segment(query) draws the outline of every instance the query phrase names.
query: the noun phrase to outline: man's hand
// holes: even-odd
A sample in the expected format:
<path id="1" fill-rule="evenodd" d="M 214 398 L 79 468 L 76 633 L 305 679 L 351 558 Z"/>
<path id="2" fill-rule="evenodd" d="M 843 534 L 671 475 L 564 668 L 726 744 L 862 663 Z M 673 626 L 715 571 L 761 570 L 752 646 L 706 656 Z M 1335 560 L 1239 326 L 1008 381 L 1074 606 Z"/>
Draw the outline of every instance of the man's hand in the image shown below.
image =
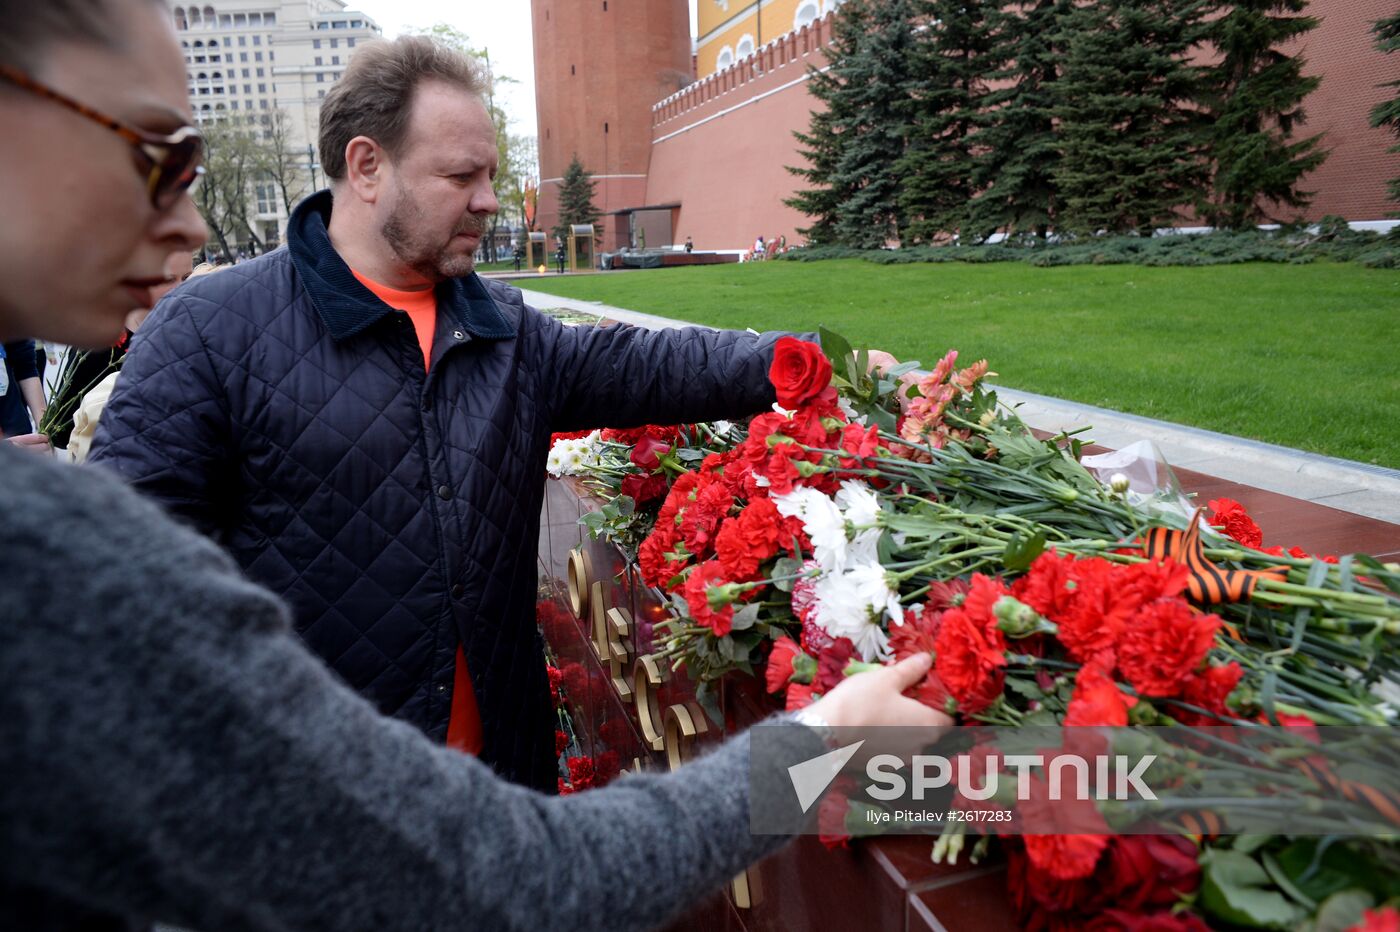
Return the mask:
<path id="1" fill-rule="evenodd" d="M 952 725 L 951 717 L 901 694 L 924 679 L 931 667 L 932 657 L 924 652 L 890 666 L 846 677 L 836 688 L 808 707 L 832 727 L 897 726 L 929 728 Z"/>
<path id="2" fill-rule="evenodd" d="M 7 442 L 17 447 L 41 454 L 49 454 L 52 449 L 49 439 L 46 435 L 37 432 L 6 438 Z"/>
<path id="3" fill-rule="evenodd" d="M 886 352 L 877 350 L 868 350 L 869 368 L 870 373 L 882 376 L 890 369 L 900 364 L 898 359 Z M 911 400 L 908 394 L 908 390 L 911 385 L 917 385 L 920 379 L 919 375 L 913 372 L 909 372 L 899 377 L 899 387 L 897 391 L 897 396 L 902 412 L 907 410 Z"/>

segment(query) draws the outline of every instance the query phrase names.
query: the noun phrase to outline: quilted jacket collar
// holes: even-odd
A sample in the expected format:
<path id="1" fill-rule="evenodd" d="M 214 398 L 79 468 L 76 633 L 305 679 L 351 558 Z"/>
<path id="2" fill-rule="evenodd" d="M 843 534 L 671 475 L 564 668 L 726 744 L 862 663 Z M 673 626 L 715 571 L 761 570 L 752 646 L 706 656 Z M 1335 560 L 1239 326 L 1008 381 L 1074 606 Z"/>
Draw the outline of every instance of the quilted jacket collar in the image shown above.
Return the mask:
<path id="1" fill-rule="evenodd" d="M 303 200 L 293 212 L 288 229 L 288 243 L 293 263 L 313 303 L 334 339 L 343 340 L 358 334 L 392 311 L 356 279 L 330 242 L 327 226 L 332 207 L 331 191 L 319 192 Z M 447 280 L 437 286 L 437 296 L 440 307 L 447 309 L 475 338 L 502 339 L 515 335 L 513 330 L 477 275 L 473 273 L 467 277 Z"/>

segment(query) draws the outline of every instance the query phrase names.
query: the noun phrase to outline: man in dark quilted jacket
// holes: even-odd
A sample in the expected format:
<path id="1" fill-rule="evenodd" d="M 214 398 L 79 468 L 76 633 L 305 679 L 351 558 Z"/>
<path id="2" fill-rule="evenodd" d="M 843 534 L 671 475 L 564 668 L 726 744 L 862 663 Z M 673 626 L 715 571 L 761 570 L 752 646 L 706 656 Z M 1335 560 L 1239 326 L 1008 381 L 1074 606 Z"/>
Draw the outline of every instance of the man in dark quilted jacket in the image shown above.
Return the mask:
<path id="1" fill-rule="evenodd" d="M 476 277 L 471 260 L 497 202 L 491 190 L 498 152 L 478 68 L 463 56 L 419 36 L 361 47 L 321 107 L 320 156 L 332 188 L 304 200 L 291 217 L 287 247 L 189 285 L 160 305 L 135 341 L 96 437 L 92 458 L 225 547 L 251 577 L 291 603 L 297 632 L 344 680 L 386 713 L 471 752 L 514 781 L 546 790 L 555 785 L 554 723 L 534 617 L 537 538 L 550 433 L 597 427 L 683 422 L 748 415 L 774 402 L 766 376 L 772 338 L 699 329 L 653 332 L 629 327 L 569 328 L 525 306 L 517 289 Z"/>
<path id="2" fill-rule="evenodd" d="M 332 675 L 292 634 L 286 604 L 247 579 L 227 555 L 101 470 L 67 467 L 0 442 L 0 514 L 4 521 L 7 586 L 0 626 L 0 928 L 30 932 L 132 932 L 158 921 L 201 930 L 287 930 L 632 929 L 653 928 L 785 840 L 749 832 L 750 809 L 798 808 L 786 772 L 750 757 L 748 733 L 668 775 L 628 775 L 607 787 L 559 799 L 509 784 L 472 757 L 435 745 L 417 730 L 386 718 Z M 188 192 L 200 153 L 170 11 L 162 0 L 0 0 L 0 125 L 12 130 L 0 146 L 0 342 L 33 336 L 90 349 L 112 344 L 133 306 L 148 306 L 169 253 L 199 249 L 206 232 Z M 899 694 L 930 669 L 926 655 L 844 682 L 806 710 L 811 725 L 934 724 L 948 719 Z M 818 731 L 780 720 L 764 730 L 767 744 L 801 759 L 825 750 Z M 644 882 L 618 882 L 638 862 L 647 866 Z"/>

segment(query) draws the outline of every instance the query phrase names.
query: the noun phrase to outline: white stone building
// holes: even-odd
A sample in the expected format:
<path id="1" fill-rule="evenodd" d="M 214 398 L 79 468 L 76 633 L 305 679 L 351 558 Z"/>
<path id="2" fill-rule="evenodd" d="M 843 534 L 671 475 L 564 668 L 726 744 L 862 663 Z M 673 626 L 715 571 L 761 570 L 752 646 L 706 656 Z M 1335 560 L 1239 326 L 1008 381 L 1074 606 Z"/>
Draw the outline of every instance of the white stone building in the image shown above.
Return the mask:
<path id="1" fill-rule="evenodd" d="M 196 4 L 167 0 L 185 56 L 190 103 L 199 122 L 233 115 L 286 113 L 291 145 L 302 154 L 316 187 L 324 187 L 315 152 L 320 101 L 341 75 L 357 43 L 381 37 L 381 29 L 370 17 L 351 9 L 341 0 L 221 0 L 215 3 Z M 271 184 L 256 184 L 250 193 L 261 238 L 269 244 L 285 242 L 287 215 L 280 198 Z"/>

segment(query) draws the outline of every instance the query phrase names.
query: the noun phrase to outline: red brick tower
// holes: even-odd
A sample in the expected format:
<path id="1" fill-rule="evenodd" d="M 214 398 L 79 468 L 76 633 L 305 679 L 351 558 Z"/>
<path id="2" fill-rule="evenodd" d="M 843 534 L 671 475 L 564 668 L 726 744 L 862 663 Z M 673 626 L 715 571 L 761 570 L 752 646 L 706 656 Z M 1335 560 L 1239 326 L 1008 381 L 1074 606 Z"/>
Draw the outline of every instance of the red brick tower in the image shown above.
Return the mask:
<path id="1" fill-rule="evenodd" d="M 627 218 L 610 212 L 644 206 L 651 145 L 652 105 L 692 81 L 691 46 L 687 0 L 531 0 L 533 27 L 541 187 L 536 228 L 548 231 L 557 223 L 559 182 L 575 152 L 597 183 L 595 204 L 603 214 L 602 249 L 615 249 L 628 242 Z"/>

